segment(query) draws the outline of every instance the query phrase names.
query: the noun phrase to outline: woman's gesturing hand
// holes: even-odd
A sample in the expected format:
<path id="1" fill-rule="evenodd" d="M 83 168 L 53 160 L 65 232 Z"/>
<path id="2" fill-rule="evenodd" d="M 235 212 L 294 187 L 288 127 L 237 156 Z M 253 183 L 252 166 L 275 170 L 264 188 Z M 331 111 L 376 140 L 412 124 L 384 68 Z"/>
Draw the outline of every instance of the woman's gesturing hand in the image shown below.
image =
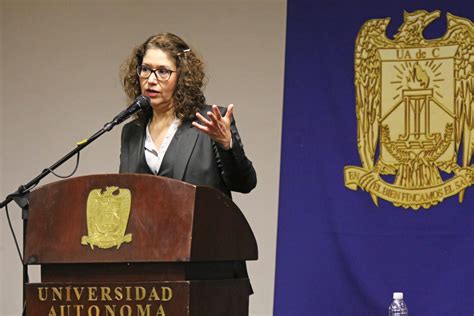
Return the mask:
<path id="1" fill-rule="evenodd" d="M 207 114 L 210 119 L 211 120 L 207 119 L 199 113 L 196 113 L 196 117 L 199 119 L 200 123 L 196 122 L 192 123 L 194 127 L 203 132 L 209 135 L 212 139 L 218 143 L 226 150 L 231 147 L 231 140 L 232 136 L 230 127 L 231 123 L 231 119 L 233 110 L 233 104 L 230 104 L 227 108 L 226 116 L 222 116 L 217 105 L 212 105 L 212 111 L 207 112 Z"/>

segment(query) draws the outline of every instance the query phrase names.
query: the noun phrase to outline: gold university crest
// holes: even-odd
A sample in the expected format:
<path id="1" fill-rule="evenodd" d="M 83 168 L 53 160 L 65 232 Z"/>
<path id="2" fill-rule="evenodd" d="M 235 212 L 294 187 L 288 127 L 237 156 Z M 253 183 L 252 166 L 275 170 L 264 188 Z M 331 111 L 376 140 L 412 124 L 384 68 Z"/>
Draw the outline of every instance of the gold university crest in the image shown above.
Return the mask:
<path id="1" fill-rule="evenodd" d="M 360 30 L 356 41 L 355 60 L 356 113 L 358 125 L 357 138 L 362 167 L 346 166 L 344 171 L 345 185 L 355 191 L 358 186 L 370 193 L 374 203 L 378 206 L 378 197 L 391 202 L 396 206 L 415 209 L 428 208 L 441 202 L 445 198 L 458 194 L 459 202 L 463 201 L 466 188 L 474 183 L 474 166 L 470 164 L 474 150 L 474 25 L 470 20 L 447 13 L 448 29 L 442 38 L 427 41 L 423 36 L 424 28 L 440 16 L 440 12 L 417 11 L 404 14 L 404 22 L 393 39 L 386 38 L 386 30 L 390 18 L 368 20 Z"/>
<path id="2" fill-rule="evenodd" d="M 119 248 L 123 242 L 131 242 L 132 238 L 132 234 L 125 235 L 127 225 L 130 213 L 131 201 L 131 192 L 127 189 L 119 188 L 114 186 L 103 189 L 94 189 L 89 194 L 87 202 L 87 220 L 88 236 L 83 236 L 81 243 L 85 245 L 89 244 L 93 250 L 95 246 L 105 249 L 115 246 Z"/>

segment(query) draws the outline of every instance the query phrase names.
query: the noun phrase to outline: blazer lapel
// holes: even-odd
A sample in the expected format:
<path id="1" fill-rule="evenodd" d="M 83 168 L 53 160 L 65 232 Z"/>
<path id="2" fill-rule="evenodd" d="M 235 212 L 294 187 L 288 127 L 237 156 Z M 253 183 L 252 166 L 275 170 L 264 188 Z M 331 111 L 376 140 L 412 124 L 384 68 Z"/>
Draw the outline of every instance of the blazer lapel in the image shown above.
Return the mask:
<path id="1" fill-rule="evenodd" d="M 179 180 L 184 181 L 184 174 L 190 158 L 196 144 L 198 137 L 199 133 L 196 129 L 192 127 L 191 122 L 183 122 L 181 126 L 178 129 L 177 133 L 179 133 L 176 155 L 175 163 L 173 167 L 173 178 Z"/>
<path id="2" fill-rule="evenodd" d="M 145 130 L 146 126 L 142 123 L 138 123 L 134 127 L 133 131 L 133 135 L 130 139 L 137 140 L 130 143 L 129 166 L 133 166 L 135 169 L 129 172 L 135 173 L 139 172 L 141 160 L 144 154 L 144 150 Z"/>

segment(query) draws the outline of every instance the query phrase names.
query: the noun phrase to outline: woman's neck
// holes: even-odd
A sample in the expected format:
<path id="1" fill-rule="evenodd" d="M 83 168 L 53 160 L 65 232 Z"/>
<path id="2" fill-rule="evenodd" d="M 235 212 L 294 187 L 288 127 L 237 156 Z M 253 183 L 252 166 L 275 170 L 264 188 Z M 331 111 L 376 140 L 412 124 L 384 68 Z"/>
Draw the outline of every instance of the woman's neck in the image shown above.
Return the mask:
<path id="1" fill-rule="evenodd" d="M 168 128 L 172 123 L 176 117 L 175 113 L 174 108 L 172 108 L 166 111 L 157 111 L 153 110 L 153 115 L 151 119 L 150 126 L 151 130 L 160 130 L 164 128 Z"/>

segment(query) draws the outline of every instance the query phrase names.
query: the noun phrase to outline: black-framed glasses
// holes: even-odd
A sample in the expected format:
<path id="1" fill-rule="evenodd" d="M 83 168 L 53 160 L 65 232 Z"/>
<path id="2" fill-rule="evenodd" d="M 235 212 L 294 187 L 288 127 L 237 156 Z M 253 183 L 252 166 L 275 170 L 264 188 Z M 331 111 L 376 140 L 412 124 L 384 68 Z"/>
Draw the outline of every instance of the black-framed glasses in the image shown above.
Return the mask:
<path id="1" fill-rule="evenodd" d="M 158 80 L 162 81 L 166 81 L 170 78 L 172 73 L 177 71 L 170 70 L 166 68 L 162 67 L 161 67 L 157 69 L 153 69 L 146 65 L 139 65 L 137 68 L 137 72 L 138 76 L 144 79 L 148 79 L 151 75 L 153 73 Z"/>

